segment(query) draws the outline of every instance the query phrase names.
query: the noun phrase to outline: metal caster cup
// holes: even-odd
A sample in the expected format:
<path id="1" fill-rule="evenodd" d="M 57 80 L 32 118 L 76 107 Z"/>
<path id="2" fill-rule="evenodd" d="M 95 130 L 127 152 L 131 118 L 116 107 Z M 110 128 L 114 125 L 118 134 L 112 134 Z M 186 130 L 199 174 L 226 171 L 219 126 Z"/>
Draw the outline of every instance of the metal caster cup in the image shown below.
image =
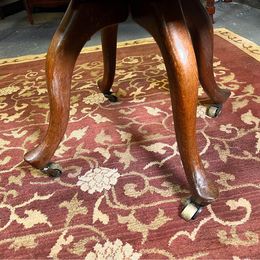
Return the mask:
<path id="1" fill-rule="evenodd" d="M 222 105 L 216 104 L 212 105 L 210 105 L 207 109 L 206 113 L 207 115 L 208 116 L 212 118 L 216 118 L 220 114 L 222 109 Z"/>
<path id="2" fill-rule="evenodd" d="M 47 164 L 43 169 L 40 170 L 45 174 L 48 175 L 48 176 L 56 178 L 56 177 L 60 177 L 62 173 L 62 169 L 61 166 L 55 163 L 49 162 L 51 163 Z"/>
<path id="3" fill-rule="evenodd" d="M 104 93 L 104 95 L 110 102 L 114 102 L 113 103 L 118 101 L 118 98 L 111 92 L 107 92 L 109 93 Z"/>
<path id="4" fill-rule="evenodd" d="M 184 206 L 183 210 L 181 212 L 181 216 L 184 220 L 188 221 L 193 220 L 195 220 L 198 214 L 202 211 L 203 207 L 197 203 L 192 200 L 193 199 L 188 199 Z"/>

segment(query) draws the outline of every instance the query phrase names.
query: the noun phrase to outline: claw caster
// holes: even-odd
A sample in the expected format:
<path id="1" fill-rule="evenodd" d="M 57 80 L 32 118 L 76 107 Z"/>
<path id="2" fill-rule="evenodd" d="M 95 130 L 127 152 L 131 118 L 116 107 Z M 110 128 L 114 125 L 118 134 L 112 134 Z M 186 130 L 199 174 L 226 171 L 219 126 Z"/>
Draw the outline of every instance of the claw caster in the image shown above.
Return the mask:
<path id="1" fill-rule="evenodd" d="M 181 217 L 185 220 L 187 221 L 194 220 L 197 216 L 202 210 L 202 206 L 198 204 L 190 199 L 185 203 L 185 205 L 181 213 Z"/>
<path id="2" fill-rule="evenodd" d="M 215 104 L 213 105 L 212 105 L 207 108 L 207 113 L 206 111 L 207 116 L 212 117 L 210 118 L 214 118 L 216 117 L 220 114 L 222 109 L 222 105 Z"/>
<path id="3" fill-rule="evenodd" d="M 56 178 L 56 177 L 60 177 L 62 173 L 62 169 L 60 165 L 51 162 L 51 163 L 48 164 L 42 169 L 41 170 L 43 173 L 48 175 L 48 176 Z"/>
<path id="4" fill-rule="evenodd" d="M 113 103 L 118 101 L 117 97 L 115 95 L 114 96 L 112 92 L 107 92 L 109 93 L 104 93 L 104 95 L 110 102 L 114 102 Z"/>

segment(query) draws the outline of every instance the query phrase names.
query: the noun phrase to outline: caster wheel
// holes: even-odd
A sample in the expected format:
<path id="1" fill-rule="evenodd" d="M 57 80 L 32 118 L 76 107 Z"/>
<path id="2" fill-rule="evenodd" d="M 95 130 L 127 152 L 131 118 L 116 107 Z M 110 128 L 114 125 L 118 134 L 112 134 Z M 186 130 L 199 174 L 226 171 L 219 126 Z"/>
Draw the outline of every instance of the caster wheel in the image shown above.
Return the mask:
<path id="1" fill-rule="evenodd" d="M 210 118 L 214 118 L 216 117 L 220 114 L 222 109 L 222 105 L 220 105 L 214 104 L 216 105 L 212 105 L 207 108 L 207 113 L 206 111 L 207 116 L 212 117 Z"/>
<path id="2" fill-rule="evenodd" d="M 60 165 L 51 162 L 51 163 L 48 164 L 42 169 L 41 170 L 43 173 L 48 175 L 48 176 L 56 178 L 56 177 L 60 177 L 62 173 L 62 169 Z"/>
<path id="3" fill-rule="evenodd" d="M 181 213 L 181 217 L 185 220 L 187 221 L 194 220 L 197 216 L 202 210 L 202 206 L 191 200 L 188 200 L 185 205 Z"/>
<path id="4" fill-rule="evenodd" d="M 118 99 L 115 95 L 114 96 L 112 92 L 107 92 L 109 93 L 104 93 L 104 95 L 110 102 L 114 102 L 113 103 L 118 101 Z"/>

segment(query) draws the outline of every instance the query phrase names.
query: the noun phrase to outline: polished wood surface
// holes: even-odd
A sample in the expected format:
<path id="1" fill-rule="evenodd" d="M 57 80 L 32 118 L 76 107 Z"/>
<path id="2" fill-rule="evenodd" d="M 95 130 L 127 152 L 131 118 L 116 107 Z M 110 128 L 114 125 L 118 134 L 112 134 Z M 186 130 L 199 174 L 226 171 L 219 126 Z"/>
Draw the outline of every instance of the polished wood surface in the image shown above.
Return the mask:
<path id="1" fill-rule="evenodd" d="M 115 70 L 117 24 L 125 21 L 130 13 L 135 21 L 149 32 L 153 36 L 160 48 L 166 66 L 169 82 L 173 111 L 173 115 L 177 141 L 184 170 L 189 183 L 193 199 L 200 205 L 206 205 L 215 200 L 218 195 L 218 190 L 207 175 L 200 159 L 196 138 L 196 108 L 198 100 L 198 90 L 199 80 L 208 95 L 207 102 L 214 104 L 221 104 L 226 101 L 230 93 L 219 88 L 215 81 L 213 71 L 213 31 L 211 22 L 209 17 L 199 0 L 181 0 L 177 1 L 167 0 L 149 0 L 145 1 L 133 0 L 129 2 L 112 0 L 110 1 L 100 0 L 86 1 L 74 0 L 70 4 L 66 13 L 53 38 L 48 52 L 46 66 L 47 83 L 50 102 L 50 120 L 47 133 L 40 145 L 25 155 L 25 160 L 36 168 L 42 169 L 48 165 L 64 134 L 68 123 L 70 106 L 70 86 L 74 66 L 81 49 L 87 40 L 98 30 L 102 30 L 102 40 L 104 63 L 104 78 L 97 84 L 104 94 L 109 94 L 113 83 Z"/>

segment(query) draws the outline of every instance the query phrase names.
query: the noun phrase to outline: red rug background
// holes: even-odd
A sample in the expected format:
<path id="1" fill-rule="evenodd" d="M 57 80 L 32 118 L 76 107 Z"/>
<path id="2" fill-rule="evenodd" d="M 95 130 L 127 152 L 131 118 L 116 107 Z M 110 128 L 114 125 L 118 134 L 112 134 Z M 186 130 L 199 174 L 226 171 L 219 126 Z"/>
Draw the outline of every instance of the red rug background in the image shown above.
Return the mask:
<path id="1" fill-rule="evenodd" d="M 157 46 L 153 43 L 124 44 L 118 51 L 117 72 L 113 89 L 120 101 L 116 103 L 109 103 L 98 91 L 96 82 L 102 75 L 102 55 L 99 49 L 80 56 L 75 69 L 72 82 L 71 115 L 66 135 L 53 159 L 63 166 L 64 171 L 62 177 L 54 180 L 23 162 L 23 154 L 37 145 L 46 131 L 48 119 L 48 98 L 45 84 L 44 59 L 15 60 L 1 63 L 0 88 L 0 154 L 1 158 L 0 167 L 0 259 L 62 258 L 93 259 L 98 256 L 107 259 L 109 255 L 116 259 L 180 258 L 195 259 L 260 259 L 260 178 L 259 174 L 260 162 L 259 61 L 220 37 L 215 35 L 215 52 L 214 67 L 217 81 L 220 86 L 232 90 L 232 95 L 225 105 L 221 115 L 217 119 L 206 118 L 204 107 L 198 106 L 197 136 L 202 159 L 210 178 L 216 182 L 220 190 L 220 198 L 212 205 L 207 207 L 195 221 L 187 223 L 179 217 L 180 205 L 189 195 L 188 188 L 177 149 L 173 124 L 166 72 Z"/>

